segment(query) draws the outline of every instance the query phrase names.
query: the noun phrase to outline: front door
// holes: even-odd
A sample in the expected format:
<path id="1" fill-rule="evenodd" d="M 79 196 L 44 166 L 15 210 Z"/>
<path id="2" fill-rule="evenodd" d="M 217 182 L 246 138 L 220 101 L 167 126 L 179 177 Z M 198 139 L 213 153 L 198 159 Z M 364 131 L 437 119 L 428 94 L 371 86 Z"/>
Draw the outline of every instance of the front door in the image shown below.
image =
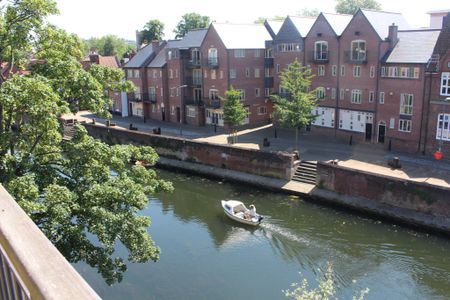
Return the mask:
<path id="1" fill-rule="evenodd" d="M 371 141 L 372 129 L 372 124 L 368 123 L 366 123 L 365 137 L 366 141 Z"/>
<path id="2" fill-rule="evenodd" d="M 384 122 L 380 122 L 379 126 L 378 127 L 378 142 L 380 143 L 384 143 L 385 141 L 385 136 L 386 126 Z"/>
<path id="3" fill-rule="evenodd" d="M 176 110 L 176 116 L 177 122 L 180 122 L 181 120 L 181 111 L 180 107 L 177 107 Z"/>

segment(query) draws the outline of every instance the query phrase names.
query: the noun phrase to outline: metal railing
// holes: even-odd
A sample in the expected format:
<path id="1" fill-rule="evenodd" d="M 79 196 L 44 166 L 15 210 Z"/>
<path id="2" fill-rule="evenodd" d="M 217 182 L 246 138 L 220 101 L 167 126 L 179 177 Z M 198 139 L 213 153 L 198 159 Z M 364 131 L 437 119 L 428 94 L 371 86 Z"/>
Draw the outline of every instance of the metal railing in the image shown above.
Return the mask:
<path id="1" fill-rule="evenodd" d="M 347 63 L 359 64 L 363 64 L 367 63 L 367 61 L 368 51 L 363 51 L 359 50 L 361 51 L 345 51 L 344 54 L 344 62 Z"/>
<path id="2" fill-rule="evenodd" d="M 0 296 L 1 300 L 30 299 L 101 299 L 96 293 L 76 271 L 72 266 L 53 245 L 0 184 Z"/>
<path id="3" fill-rule="evenodd" d="M 317 64 L 321 64 L 328 63 L 329 61 L 329 51 L 322 51 L 318 52 L 313 51 L 309 52 L 308 51 L 307 60 L 309 62 L 315 63 Z"/>

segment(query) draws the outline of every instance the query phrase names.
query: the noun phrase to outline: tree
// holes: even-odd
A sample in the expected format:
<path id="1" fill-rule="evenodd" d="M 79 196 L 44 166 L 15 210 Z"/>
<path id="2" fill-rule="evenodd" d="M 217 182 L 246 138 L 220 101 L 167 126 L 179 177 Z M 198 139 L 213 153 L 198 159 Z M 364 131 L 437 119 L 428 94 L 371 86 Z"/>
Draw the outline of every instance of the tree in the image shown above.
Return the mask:
<path id="1" fill-rule="evenodd" d="M 271 18 L 260 17 L 256 20 L 253 22 L 256 24 L 264 24 L 264 23 L 266 20 L 271 21 L 281 21 L 281 22 L 285 20 L 286 18 L 287 17 L 279 16 L 275 16 Z"/>
<path id="2" fill-rule="evenodd" d="M 91 38 L 85 41 L 85 54 L 88 54 L 91 49 L 94 48 L 97 50 L 98 54 L 105 56 L 112 56 L 114 55 L 121 59 L 125 56 L 124 55 L 135 48 L 135 43 L 131 44 L 123 39 L 118 37 L 114 35 L 108 35 L 98 38 Z"/>
<path id="3" fill-rule="evenodd" d="M 336 12 L 342 14 L 352 14 L 356 13 L 359 8 L 364 9 L 381 10 L 381 5 L 375 0 L 336 0 L 337 4 L 335 8 Z"/>
<path id="4" fill-rule="evenodd" d="M 144 27 L 142 31 L 140 31 L 141 37 L 139 42 L 138 40 L 138 44 L 146 43 L 150 43 L 154 40 L 161 40 L 164 36 L 164 23 L 158 20 L 154 19 L 147 22 Z"/>
<path id="5" fill-rule="evenodd" d="M 47 15 L 56 11 L 53 1 L 43 0 L 12 1 L 0 14 L 2 41 L 1 56 L 8 64 L 15 65 L 18 53 L 26 65 L 34 64 L 27 75 L 13 75 L 3 78 L 0 89 L 0 181 L 40 228 L 70 262 L 86 261 L 90 265 L 97 268 L 108 283 L 120 281 L 126 268 L 125 258 L 119 257 L 114 253 L 114 246 L 120 242 L 128 251 L 128 261 L 141 262 L 158 259 L 160 251 L 146 231 L 150 221 L 149 217 L 143 216 L 139 212 L 148 204 L 148 196 L 158 191 L 171 191 L 171 183 L 158 179 L 155 171 L 130 163 L 136 159 L 154 163 L 158 156 L 152 148 L 127 145 L 109 146 L 89 136 L 83 126 L 77 126 L 75 135 L 70 141 L 63 141 L 59 117 L 63 113 L 89 107 L 94 112 L 106 114 L 110 101 L 107 96 L 108 91 L 127 90 L 133 86 L 124 80 L 122 71 L 101 66 L 93 66 L 87 72 L 78 61 L 82 56 L 82 44 L 79 38 L 53 26 L 46 26 L 42 20 Z M 16 25 L 17 20 L 23 22 L 24 26 Z"/>
<path id="6" fill-rule="evenodd" d="M 176 27 L 173 31 L 176 35 L 175 39 L 176 38 L 181 38 L 185 36 L 187 32 L 188 32 L 194 29 L 201 29 L 206 28 L 209 26 L 210 22 L 210 18 L 207 16 L 201 16 L 200 14 L 194 13 L 187 13 L 182 16 L 182 20 L 178 23 Z"/>
<path id="7" fill-rule="evenodd" d="M 225 103 L 223 108 L 224 118 L 225 123 L 229 125 L 232 139 L 232 143 L 237 143 L 236 126 L 242 125 L 247 115 L 247 111 L 244 107 L 241 101 L 241 94 L 239 90 L 235 90 L 232 86 L 230 90 L 226 91 L 225 95 L 226 95 Z"/>
<path id="8" fill-rule="evenodd" d="M 315 17 L 319 16 L 320 12 L 317 8 L 311 9 L 304 8 L 299 11 L 298 11 L 296 15 L 298 16 L 305 17 Z"/>
<path id="9" fill-rule="evenodd" d="M 312 76 L 311 73 L 311 69 L 301 65 L 296 59 L 281 74 L 281 87 L 284 92 L 277 95 L 273 95 L 272 99 L 274 102 L 274 115 L 276 120 L 282 127 L 291 128 L 295 128 L 296 132 L 296 148 L 298 151 L 298 132 L 299 128 L 309 125 L 315 118 L 312 111 L 316 106 L 316 102 L 317 100 L 315 91 L 309 91 Z"/>

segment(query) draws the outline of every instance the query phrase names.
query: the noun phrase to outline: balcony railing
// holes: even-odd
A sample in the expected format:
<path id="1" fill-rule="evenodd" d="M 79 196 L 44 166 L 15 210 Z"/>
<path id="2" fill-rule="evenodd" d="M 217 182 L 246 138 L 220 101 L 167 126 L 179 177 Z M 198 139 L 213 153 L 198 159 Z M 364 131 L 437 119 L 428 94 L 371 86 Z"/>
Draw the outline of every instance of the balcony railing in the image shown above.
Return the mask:
<path id="1" fill-rule="evenodd" d="M 206 67 L 214 69 L 219 67 L 219 62 L 217 57 L 209 57 L 211 58 L 207 58 L 206 63 Z"/>
<path id="2" fill-rule="evenodd" d="M 201 99 L 195 99 L 191 97 L 184 97 L 184 104 L 187 105 L 203 106 L 204 105 L 204 101 Z"/>
<path id="3" fill-rule="evenodd" d="M 320 64 L 324 64 L 329 62 L 329 51 L 327 51 L 315 52 L 313 51 L 308 53 L 307 61 L 311 63 Z"/>
<path id="4" fill-rule="evenodd" d="M 266 57 L 264 60 L 265 68 L 273 68 L 274 66 L 274 58 L 272 57 Z"/>
<path id="5" fill-rule="evenodd" d="M 202 78 L 197 76 L 192 77 L 188 76 L 189 77 L 185 77 L 185 84 L 192 87 L 201 87 L 202 83 Z"/>
<path id="6" fill-rule="evenodd" d="M 149 94 L 147 93 L 137 93 L 131 92 L 127 94 L 128 98 L 129 101 L 136 102 L 149 101 Z"/>
<path id="7" fill-rule="evenodd" d="M 0 242 L 0 299 L 101 299 L 53 245 L 1 185 L 0 188 Z"/>
<path id="8" fill-rule="evenodd" d="M 156 103 L 157 99 L 157 97 L 156 93 L 149 93 L 148 96 L 148 101 L 152 103 Z"/>
<path id="9" fill-rule="evenodd" d="M 267 88 L 273 88 L 274 84 L 274 78 L 272 77 L 265 77 L 264 80 L 264 87 Z"/>
<path id="10" fill-rule="evenodd" d="M 199 59 L 190 59 L 192 60 L 188 60 L 186 64 L 187 68 L 195 69 L 196 68 L 200 68 L 201 66 L 201 60 Z"/>
<path id="11" fill-rule="evenodd" d="M 221 100 L 219 99 L 210 99 L 208 98 L 204 100 L 206 107 L 212 108 L 216 108 L 216 109 L 221 107 Z"/>
<path id="12" fill-rule="evenodd" d="M 344 61 L 345 63 L 358 64 L 363 64 L 367 63 L 367 61 L 368 51 L 345 51 L 344 54 Z"/>

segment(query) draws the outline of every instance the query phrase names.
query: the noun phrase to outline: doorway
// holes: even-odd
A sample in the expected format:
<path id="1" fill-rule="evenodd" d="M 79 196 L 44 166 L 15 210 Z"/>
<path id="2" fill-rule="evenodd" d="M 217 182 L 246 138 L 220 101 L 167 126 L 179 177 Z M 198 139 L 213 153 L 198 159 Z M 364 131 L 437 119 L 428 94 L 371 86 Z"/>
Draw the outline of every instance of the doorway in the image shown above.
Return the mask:
<path id="1" fill-rule="evenodd" d="M 365 133 L 365 137 L 366 141 L 371 141 L 372 133 L 372 124 L 368 123 L 366 123 Z"/>
<path id="2" fill-rule="evenodd" d="M 162 120 L 163 121 L 165 121 L 165 108 L 163 107 L 161 108 L 161 112 L 162 116 L 161 114 Z"/>
<path id="3" fill-rule="evenodd" d="M 378 143 L 383 143 L 385 142 L 386 124 L 384 121 L 380 121 L 378 127 Z"/>
<path id="4" fill-rule="evenodd" d="M 180 107 L 176 107 L 176 118 L 177 122 L 181 122 L 181 111 Z"/>

